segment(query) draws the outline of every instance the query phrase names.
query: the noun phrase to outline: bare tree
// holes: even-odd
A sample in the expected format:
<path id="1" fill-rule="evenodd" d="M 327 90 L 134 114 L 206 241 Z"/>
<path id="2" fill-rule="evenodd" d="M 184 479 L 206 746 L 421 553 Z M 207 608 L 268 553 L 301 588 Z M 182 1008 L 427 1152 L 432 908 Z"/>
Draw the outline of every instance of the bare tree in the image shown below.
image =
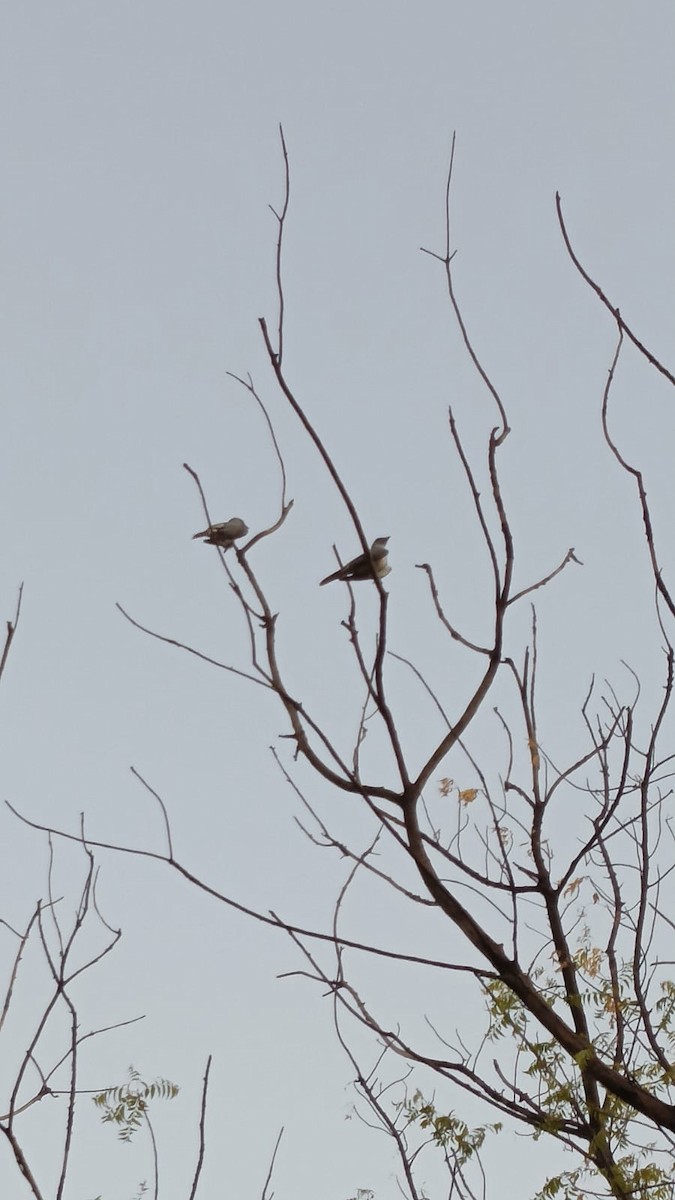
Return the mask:
<path id="1" fill-rule="evenodd" d="M 290 682 L 278 652 L 279 618 L 256 569 L 256 550 L 283 525 L 290 511 L 285 470 L 268 409 L 250 376 L 238 381 L 264 413 L 282 471 L 278 516 L 243 545 L 214 549 L 247 626 L 250 661 L 245 667 L 218 661 L 125 615 L 136 627 L 270 693 L 278 704 L 291 757 L 275 749 L 280 771 L 295 794 L 307 835 L 322 851 L 342 855 L 348 865 L 331 929 L 299 928 L 281 914 L 255 911 L 196 877 L 176 856 L 164 802 L 165 846 L 152 851 L 109 845 L 158 859 L 216 899 L 286 932 L 304 960 L 302 972 L 332 995 L 336 1034 L 352 1065 L 365 1116 L 388 1134 L 399 1160 L 402 1194 L 421 1200 L 421 1154 L 436 1150 L 447 1174 L 442 1194 L 463 1198 L 488 1195 L 480 1148 L 504 1123 L 572 1151 L 571 1167 L 549 1175 L 539 1195 L 670 1198 L 675 1128 L 672 1045 L 675 1034 L 675 983 L 665 950 L 672 932 L 672 833 L 668 808 L 675 750 L 671 741 L 675 599 L 661 562 L 644 480 L 612 434 L 610 398 L 626 340 L 672 385 L 675 379 L 640 340 L 577 259 L 558 199 L 559 223 L 569 257 L 608 310 L 616 330 L 616 344 L 600 403 L 605 441 L 619 468 L 633 479 L 642 518 L 650 579 L 642 620 L 656 623 L 663 648 L 661 685 L 654 696 L 626 669 L 624 688 L 590 682 L 581 712 L 584 735 L 572 755 L 540 738 L 537 704 L 539 661 L 535 595 L 577 559 L 573 549 L 560 550 L 542 576 L 516 587 L 517 544 L 501 484 L 500 457 L 510 431 L 505 404 L 471 339 L 455 288 L 450 213 L 452 158 L 445 196 L 445 237 L 442 252 L 426 251 L 444 272 L 450 309 L 495 416 L 481 462 L 472 460 L 452 409 L 447 430 L 465 481 L 492 581 L 492 617 L 478 638 L 457 627 L 430 563 L 420 563 L 439 633 L 476 669 L 455 674 L 450 697 L 438 695 L 419 668 L 389 644 L 387 584 L 375 569 L 366 583 L 347 581 L 345 629 L 360 681 L 354 742 L 347 752 Z M 427 1023 L 424 1037 L 392 1026 L 358 983 L 362 956 L 421 973 L 420 995 L 429 994 L 429 977 L 452 981 L 473 998 L 474 1027 L 444 1030 Z M 384 890 L 451 931 L 452 957 L 418 955 L 344 934 L 342 914 L 346 895 L 355 886 Z M 273 326 L 261 318 L 260 335 L 280 393 L 315 448 L 351 520 L 361 553 L 370 554 L 366 526 L 316 425 L 293 388 L 284 363 L 283 245 L 289 201 L 289 160 L 282 133 L 286 186 L 278 221 L 276 268 L 279 307 Z M 404 750 L 404 717 L 392 699 L 392 674 L 403 671 L 444 724 L 443 734 L 411 755 Z M 348 843 L 336 830 L 335 814 L 299 784 L 294 763 L 306 765 L 334 797 L 352 795 L 363 807 L 361 840 Z M 391 784 L 372 776 L 364 747 L 366 731 L 386 747 Z M 514 654 L 507 638 L 512 611 L 530 605 L 530 639 Z M 463 1095 L 482 1102 L 487 1120 L 472 1127 L 455 1112 Z M 361 634 L 358 616 L 375 589 L 377 624 L 372 638 Z M 560 807 L 573 801 L 579 822 L 560 835 Z M 197 472 L 186 466 L 199 490 L 208 527 L 213 520 Z M 498 684 L 500 701 L 487 736 L 489 705 Z"/>
<path id="2" fill-rule="evenodd" d="M 96 969 L 118 945 L 122 931 L 112 928 L 99 909 L 96 893 L 98 870 L 87 842 L 82 821 L 79 842 L 81 873 L 77 884 L 77 864 L 68 863 L 69 887 L 65 895 L 54 895 L 56 864 L 54 838 L 47 834 L 48 856 L 46 895 L 37 902 L 24 924 L 17 928 L 4 918 L 0 918 L 0 1044 L 4 1069 L 0 1086 L 0 1146 L 6 1147 L 11 1162 L 33 1200 L 60 1199 L 68 1195 L 67 1186 L 78 1151 L 75 1121 L 76 1107 L 85 1100 L 97 1106 L 103 1121 L 114 1125 L 122 1141 L 129 1141 L 141 1129 L 149 1134 L 152 1185 L 141 1184 L 140 1194 L 158 1200 L 160 1153 L 150 1117 L 150 1106 L 158 1099 L 175 1097 L 179 1088 L 163 1078 L 147 1084 L 132 1067 L 126 1084 L 95 1088 L 83 1086 L 82 1075 L 92 1071 L 91 1045 L 101 1037 L 142 1020 L 140 1015 L 99 1028 L 82 1029 L 82 1003 L 78 985 L 84 975 Z M 206 1107 L 211 1060 L 209 1056 L 203 1083 L 196 1164 L 188 1200 L 195 1200 L 204 1160 Z M 46 1122 L 55 1135 L 48 1140 L 55 1148 L 48 1163 L 33 1118 L 38 1107 L 47 1111 Z M 14 620 L 8 621 L 4 646 L 0 659 L 0 678 L 4 672 L 21 613 L 22 592 L 20 588 Z"/>
<path id="3" fill-rule="evenodd" d="M 50 836 L 46 897 L 38 901 L 24 926 L 17 929 L 4 919 L 0 919 L 4 945 L 0 963 L 4 982 L 0 1012 L 0 1038 L 5 1066 L 0 1097 L 0 1134 L 17 1171 L 35 1200 L 65 1197 L 78 1151 L 75 1117 L 77 1108 L 87 1102 L 95 1105 L 103 1122 L 112 1124 L 122 1142 L 129 1142 L 139 1132 L 148 1136 L 150 1184 L 142 1184 L 140 1194 L 159 1200 L 160 1150 L 149 1111 L 159 1101 L 176 1097 L 179 1088 L 162 1077 L 147 1083 L 133 1067 L 129 1069 L 126 1083 L 92 1087 L 82 1082 L 97 1069 L 91 1043 L 144 1019 L 139 1015 L 102 1027 L 82 1030 L 83 1006 L 78 985 L 82 976 L 95 970 L 119 943 L 122 932 L 111 927 L 101 913 L 96 898 L 97 871 L 93 854 L 82 836 L 81 847 L 84 868 L 79 886 L 75 885 L 75 908 L 71 913 L 72 894 L 54 896 L 53 886 L 55 862 L 53 841 Z M 204 1074 L 194 1175 L 186 1200 L 196 1200 L 206 1147 L 205 1123 L 211 1057 Z M 45 1119 L 50 1130 L 51 1163 L 41 1151 L 40 1126 L 32 1119 L 38 1106 L 45 1111 Z M 186 1147 L 193 1154 L 194 1134 L 186 1129 Z"/>

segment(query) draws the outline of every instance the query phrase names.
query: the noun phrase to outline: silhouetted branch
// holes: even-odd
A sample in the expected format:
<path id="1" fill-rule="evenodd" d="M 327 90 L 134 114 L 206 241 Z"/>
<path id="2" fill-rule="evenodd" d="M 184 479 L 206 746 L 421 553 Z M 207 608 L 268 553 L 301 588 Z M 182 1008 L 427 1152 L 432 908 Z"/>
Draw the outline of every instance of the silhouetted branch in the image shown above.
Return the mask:
<path id="1" fill-rule="evenodd" d="M 267 1174 L 261 1195 L 261 1200 L 272 1200 L 274 1193 L 268 1194 L 267 1190 L 270 1184 L 272 1177 L 276 1158 L 280 1144 L 284 1131 L 284 1127 L 282 1126 L 277 1137 Z"/>
<path id="2" fill-rule="evenodd" d="M 203 1082 L 200 1111 L 199 1134 L 199 1149 L 197 1162 L 190 1193 L 188 1200 L 195 1200 L 199 1181 L 204 1161 L 206 1141 L 205 1138 L 205 1126 L 209 1078 L 212 1060 L 212 1055 L 209 1055 L 207 1061 Z"/>
<path id="3" fill-rule="evenodd" d="M 0 656 L 0 678 L 1 678 L 5 668 L 9 654 L 10 648 L 16 632 L 20 616 L 23 590 L 23 582 L 19 588 L 17 604 L 13 621 L 8 620 L 6 623 L 6 635 L 2 653 Z"/>
<path id="4" fill-rule="evenodd" d="M 573 248 L 562 213 L 562 202 L 560 194 L 556 192 L 556 205 L 558 220 L 565 245 L 570 258 L 580 275 L 598 297 L 617 323 L 620 329 L 652 366 L 675 386 L 675 377 L 637 337 L 621 316 L 619 308 L 611 302 L 599 284 L 595 282 L 582 265 Z"/>

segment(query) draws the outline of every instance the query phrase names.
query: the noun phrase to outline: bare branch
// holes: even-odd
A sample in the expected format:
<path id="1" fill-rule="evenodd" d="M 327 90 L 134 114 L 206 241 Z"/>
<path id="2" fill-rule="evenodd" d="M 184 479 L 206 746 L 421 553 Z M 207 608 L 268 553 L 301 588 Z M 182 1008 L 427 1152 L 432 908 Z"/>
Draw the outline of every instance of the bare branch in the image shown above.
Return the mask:
<path id="1" fill-rule="evenodd" d="M 6 666 L 12 641 L 13 641 L 20 616 L 23 591 L 23 582 L 19 588 L 17 604 L 13 621 L 7 621 L 6 626 L 6 635 L 4 645 L 0 659 L 0 678 L 1 678 Z"/>
<path id="2" fill-rule="evenodd" d="M 166 644 L 184 650 L 202 661 L 245 679 L 250 682 L 268 689 L 272 686 L 266 679 L 257 678 L 249 673 L 219 661 L 207 655 L 184 643 L 165 635 L 160 634 L 137 621 L 117 602 L 116 607 L 130 624 L 149 636 Z"/>
<path id="3" fill-rule="evenodd" d="M 205 1153 L 205 1128 L 208 1088 L 210 1071 L 212 1060 L 212 1055 L 209 1055 L 207 1061 L 203 1082 L 200 1112 L 199 1133 L 199 1148 L 198 1157 L 190 1193 L 188 1200 L 195 1200 L 199 1181 L 203 1165 Z"/>
<path id="4" fill-rule="evenodd" d="M 277 1154 L 284 1131 L 284 1127 L 282 1126 L 277 1137 L 267 1174 L 261 1195 L 261 1200 L 272 1200 L 273 1193 L 268 1194 L 268 1188 L 271 1181 Z"/>
<path id="5" fill-rule="evenodd" d="M 591 277 L 582 265 L 573 249 L 562 212 L 562 203 L 560 194 L 556 192 L 556 206 L 558 219 L 564 242 L 570 258 L 576 268 L 584 280 L 595 293 L 618 324 L 620 329 L 653 367 L 671 383 L 675 385 L 675 377 L 647 348 L 637 337 L 623 319 L 620 314 L 619 308 L 612 304 L 601 287 Z"/>
<path id="6" fill-rule="evenodd" d="M 280 506 L 281 512 L 285 516 L 292 505 L 293 501 L 287 501 L 286 497 L 287 489 L 287 478 L 285 464 L 268 410 L 262 400 L 254 386 L 250 375 L 245 379 L 229 371 L 225 373 L 237 382 L 252 395 L 262 412 L 268 428 L 280 469 L 281 479 L 281 491 Z"/>
<path id="7" fill-rule="evenodd" d="M 508 599 L 507 604 L 511 605 L 525 596 L 547 584 L 561 572 L 569 562 L 573 562 L 579 565 L 583 565 L 576 555 L 573 548 L 570 548 L 561 563 L 552 571 L 536 583 L 525 588 Z"/>
<path id="8" fill-rule="evenodd" d="M 657 558 L 651 516 L 641 471 L 630 465 L 620 452 L 609 431 L 608 418 L 609 397 L 623 341 L 623 327 L 619 321 L 619 336 L 604 392 L 602 408 L 602 421 L 604 436 L 609 447 L 621 467 L 634 478 L 638 492 L 648 550 L 656 587 L 672 616 L 675 616 L 675 602 L 663 581 L 662 574 Z"/>

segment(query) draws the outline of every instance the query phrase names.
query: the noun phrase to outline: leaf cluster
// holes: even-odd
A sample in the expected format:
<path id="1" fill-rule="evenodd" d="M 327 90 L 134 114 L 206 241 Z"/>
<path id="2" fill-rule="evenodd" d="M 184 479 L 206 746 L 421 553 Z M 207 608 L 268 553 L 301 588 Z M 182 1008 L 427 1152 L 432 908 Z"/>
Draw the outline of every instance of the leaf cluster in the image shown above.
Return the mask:
<path id="1" fill-rule="evenodd" d="M 139 1072 L 131 1066 L 128 1072 L 128 1080 L 126 1084 L 108 1088 L 93 1097 L 93 1102 L 102 1112 L 101 1120 L 105 1123 L 110 1123 L 118 1126 L 118 1136 L 121 1141 L 129 1143 L 138 1130 L 148 1118 L 148 1110 L 151 1102 L 157 1099 L 174 1099 L 179 1091 L 179 1087 L 170 1081 L 161 1077 L 150 1083 L 142 1079 Z"/>

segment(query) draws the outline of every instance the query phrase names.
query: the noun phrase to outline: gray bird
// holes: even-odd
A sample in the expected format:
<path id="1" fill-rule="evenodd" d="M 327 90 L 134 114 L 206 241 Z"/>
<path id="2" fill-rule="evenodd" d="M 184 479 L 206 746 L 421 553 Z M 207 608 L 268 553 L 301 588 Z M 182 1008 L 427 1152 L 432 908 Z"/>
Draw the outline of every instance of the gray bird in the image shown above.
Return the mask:
<path id="1" fill-rule="evenodd" d="M 210 525 L 207 529 L 193 535 L 193 539 L 202 538 L 205 544 L 218 546 L 225 551 L 234 545 L 235 540 L 244 536 L 249 532 L 248 527 L 240 517 L 234 517 L 227 521 Z"/>
<path id="2" fill-rule="evenodd" d="M 359 555 L 331 574 L 321 580 L 320 586 L 335 580 L 354 581 L 385 577 L 392 570 L 388 563 L 388 551 L 386 547 L 389 537 L 377 537 L 373 542 L 369 553 Z"/>

